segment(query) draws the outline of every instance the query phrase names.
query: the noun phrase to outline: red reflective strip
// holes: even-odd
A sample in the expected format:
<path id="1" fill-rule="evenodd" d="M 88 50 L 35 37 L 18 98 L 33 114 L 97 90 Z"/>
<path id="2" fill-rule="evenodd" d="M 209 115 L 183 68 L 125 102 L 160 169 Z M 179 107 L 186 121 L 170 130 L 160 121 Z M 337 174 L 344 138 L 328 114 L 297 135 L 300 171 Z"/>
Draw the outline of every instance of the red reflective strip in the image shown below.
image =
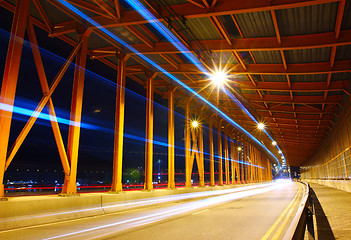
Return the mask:
<path id="1" fill-rule="evenodd" d="M 48 187 L 42 186 L 44 187 L 31 187 L 23 188 L 25 187 L 8 188 L 8 187 L 3 190 L 9 191 L 28 190 L 43 190 L 58 189 L 62 189 L 62 187 L 60 186 L 46 186 Z M 123 190 L 126 191 L 130 191 L 139 190 L 144 187 L 144 184 L 133 184 L 127 185 L 129 184 L 124 184 L 123 186 Z M 78 189 L 84 189 L 103 188 L 109 188 L 112 186 L 110 185 L 94 185 L 90 186 L 77 186 Z M 168 184 L 169 183 L 157 183 L 153 185 L 155 186 L 153 187 L 160 189 L 167 188 Z M 185 183 L 181 182 L 183 183 L 175 183 L 176 186 L 185 186 Z M 196 183 L 191 184 L 194 186 L 198 186 L 200 184 Z M 109 192 L 107 191 L 92 191 L 95 192 Z M 241 183 L 240 181 L 236 181 L 235 183 Z M 205 185 L 209 186 L 209 183 L 205 183 Z M 215 183 L 218 184 L 218 182 Z M 182 174 L 184 173 L 179 173 Z M 207 174 L 209 173 L 204 173 Z"/>

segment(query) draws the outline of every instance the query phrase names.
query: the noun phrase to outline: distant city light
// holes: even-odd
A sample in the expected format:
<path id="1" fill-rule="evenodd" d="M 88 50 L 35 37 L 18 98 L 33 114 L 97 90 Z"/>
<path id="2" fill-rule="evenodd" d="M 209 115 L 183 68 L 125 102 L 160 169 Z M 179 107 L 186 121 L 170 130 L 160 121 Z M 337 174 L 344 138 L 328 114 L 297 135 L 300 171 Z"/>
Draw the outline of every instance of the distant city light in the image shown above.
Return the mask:
<path id="1" fill-rule="evenodd" d="M 239 152 L 240 151 L 243 149 L 240 147 L 237 148 Z"/>

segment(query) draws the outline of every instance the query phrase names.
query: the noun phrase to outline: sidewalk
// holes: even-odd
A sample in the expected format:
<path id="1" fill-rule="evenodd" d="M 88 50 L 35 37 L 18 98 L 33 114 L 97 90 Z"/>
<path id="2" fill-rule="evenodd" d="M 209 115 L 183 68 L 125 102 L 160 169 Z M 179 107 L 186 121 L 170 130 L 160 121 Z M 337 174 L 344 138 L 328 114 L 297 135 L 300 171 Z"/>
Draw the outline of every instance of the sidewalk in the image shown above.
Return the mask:
<path id="1" fill-rule="evenodd" d="M 310 183 L 310 187 L 312 188 L 311 194 L 313 201 L 315 209 L 315 219 L 317 223 L 315 227 L 316 230 L 317 228 L 316 239 L 330 240 L 335 239 L 341 240 L 351 239 L 351 193 L 333 188 L 328 187 L 314 183 Z"/>

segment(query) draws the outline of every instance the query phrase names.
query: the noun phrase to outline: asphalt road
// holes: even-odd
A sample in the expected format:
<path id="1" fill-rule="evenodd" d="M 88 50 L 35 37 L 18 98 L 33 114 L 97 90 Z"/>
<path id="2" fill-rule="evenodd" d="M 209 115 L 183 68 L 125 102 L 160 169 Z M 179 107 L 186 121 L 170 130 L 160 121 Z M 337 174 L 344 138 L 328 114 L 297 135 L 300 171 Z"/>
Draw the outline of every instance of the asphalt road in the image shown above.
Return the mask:
<path id="1" fill-rule="evenodd" d="M 284 236 L 284 232 L 294 215 L 295 211 L 286 210 L 289 205 L 297 207 L 300 199 L 298 190 L 302 188 L 298 183 L 290 182 L 279 182 L 281 183 L 267 184 L 246 188 L 239 188 L 221 191 L 212 191 L 213 195 L 206 194 L 201 196 L 197 195 L 187 194 L 182 197 L 176 195 L 174 200 L 147 206 L 129 209 L 115 213 L 100 216 L 84 218 L 18 229 L 4 231 L 0 231 L 0 239 L 119 239 L 179 239 L 183 240 L 190 239 L 263 239 L 280 239 Z"/>

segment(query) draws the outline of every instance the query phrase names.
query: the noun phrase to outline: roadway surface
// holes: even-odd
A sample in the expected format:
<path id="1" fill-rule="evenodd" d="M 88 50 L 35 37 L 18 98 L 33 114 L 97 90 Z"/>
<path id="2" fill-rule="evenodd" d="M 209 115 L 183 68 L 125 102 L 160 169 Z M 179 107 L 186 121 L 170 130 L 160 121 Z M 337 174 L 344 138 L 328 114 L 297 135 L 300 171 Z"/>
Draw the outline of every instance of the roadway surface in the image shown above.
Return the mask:
<path id="1" fill-rule="evenodd" d="M 278 183 L 262 184 L 240 188 L 174 195 L 163 198 L 159 198 L 156 204 L 152 201 L 144 200 L 148 205 L 141 206 L 141 200 L 125 202 L 125 210 L 94 217 L 90 217 L 10 230 L 0 231 L 0 239 L 121 239 L 185 239 L 282 239 L 288 226 L 294 215 L 302 197 L 302 188 L 299 183 L 289 182 L 276 182 Z"/>

